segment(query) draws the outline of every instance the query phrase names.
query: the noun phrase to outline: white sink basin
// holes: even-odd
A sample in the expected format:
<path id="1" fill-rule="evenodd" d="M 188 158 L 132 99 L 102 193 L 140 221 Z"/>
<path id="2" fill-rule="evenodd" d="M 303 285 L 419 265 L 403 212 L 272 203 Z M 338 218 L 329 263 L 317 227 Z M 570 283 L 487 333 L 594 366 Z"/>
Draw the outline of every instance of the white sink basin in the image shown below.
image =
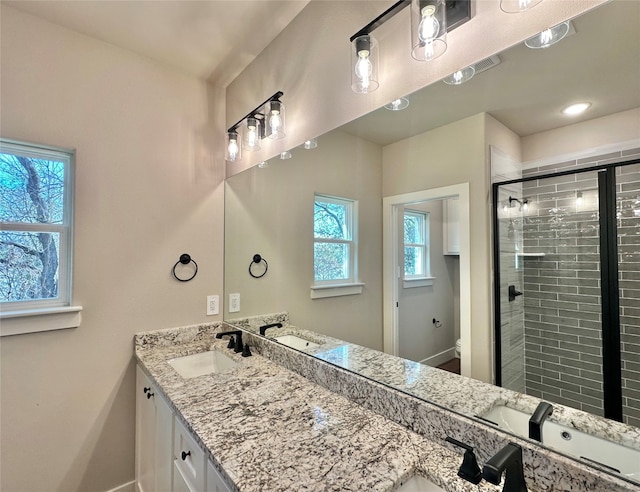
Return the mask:
<path id="1" fill-rule="evenodd" d="M 444 492 L 446 491 L 429 480 L 419 475 L 415 475 L 396 490 L 399 492 Z"/>
<path id="2" fill-rule="evenodd" d="M 640 480 L 640 451 L 582 432 L 570 427 L 547 420 L 542 427 L 542 440 L 544 445 L 569 455 L 593 461 L 606 467 L 611 468 L 621 474 L 635 480 Z M 500 405 L 479 416 L 488 420 L 504 430 L 523 437 L 528 437 L 528 424 L 530 415 L 525 412 Z"/>
<path id="3" fill-rule="evenodd" d="M 284 335 L 275 338 L 278 342 L 282 344 L 298 350 L 301 350 L 318 347 L 319 344 L 312 342 L 294 335 Z"/>
<path id="4" fill-rule="evenodd" d="M 237 366 L 237 362 L 223 353 L 219 351 L 212 350 L 192 355 L 174 358 L 167 361 L 184 379 L 196 377 L 207 374 L 220 373 L 231 369 Z"/>

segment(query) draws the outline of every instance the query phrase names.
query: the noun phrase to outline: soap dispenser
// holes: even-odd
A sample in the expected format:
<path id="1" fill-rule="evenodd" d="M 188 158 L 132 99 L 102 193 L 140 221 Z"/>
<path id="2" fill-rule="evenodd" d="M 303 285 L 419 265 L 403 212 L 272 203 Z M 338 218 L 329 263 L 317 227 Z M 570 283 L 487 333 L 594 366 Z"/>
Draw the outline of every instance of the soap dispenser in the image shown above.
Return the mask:
<path id="1" fill-rule="evenodd" d="M 457 474 L 461 478 L 474 484 L 479 484 L 482 479 L 482 473 L 474 453 L 472 447 L 448 436 L 445 440 L 450 443 L 462 448 L 465 449 L 462 463 Z"/>

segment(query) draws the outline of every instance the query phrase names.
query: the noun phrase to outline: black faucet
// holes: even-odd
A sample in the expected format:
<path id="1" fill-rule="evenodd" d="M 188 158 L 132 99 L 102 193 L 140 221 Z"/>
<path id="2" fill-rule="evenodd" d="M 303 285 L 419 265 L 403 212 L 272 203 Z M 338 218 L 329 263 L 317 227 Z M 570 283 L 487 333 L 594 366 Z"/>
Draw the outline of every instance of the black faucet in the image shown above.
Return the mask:
<path id="1" fill-rule="evenodd" d="M 226 335 L 235 336 L 235 343 L 233 347 L 231 347 L 231 342 L 227 348 L 233 348 L 235 353 L 243 352 L 242 334 L 242 330 L 232 330 L 234 331 L 220 332 L 216 334 L 216 338 L 219 339 Z"/>
<path id="2" fill-rule="evenodd" d="M 506 475 L 503 488 L 503 492 L 527 492 L 527 489 L 524 477 L 522 448 L 518 445 L 510 442 L 485 463 L 482 472 L 482 477 L 494 485 L 499 485 L 501 480 L 502 474 L 506 469 Z"/>
<path id="3" fill-rule="evenodd" d="M 265 336 L 265 334 L 266 330 L 273 327 L 282 328 L 282 323 L 278 322 L 277 323 L 273 323 L 264 325 L 259 327 L 259 331 L 260 335 Z"/>
<path id="4" fill-rule="evenodd" d="M 552 405 L 546 402 L 540 402 L 537 407 L 533 414 L 529 420 L 529 438 L 542 442 L 542 426 L 548 416 L 552 414 L 553 410 Z"/>
<path id="5" fill-rule="evenodd" d="M 447 435 L 445 441 L 465 449 L 462 465 L 459 467 L 458 476 L 474 484 L 479 484 L 482 479 L 482 474 L 472 447 L 448 436 Z"/>

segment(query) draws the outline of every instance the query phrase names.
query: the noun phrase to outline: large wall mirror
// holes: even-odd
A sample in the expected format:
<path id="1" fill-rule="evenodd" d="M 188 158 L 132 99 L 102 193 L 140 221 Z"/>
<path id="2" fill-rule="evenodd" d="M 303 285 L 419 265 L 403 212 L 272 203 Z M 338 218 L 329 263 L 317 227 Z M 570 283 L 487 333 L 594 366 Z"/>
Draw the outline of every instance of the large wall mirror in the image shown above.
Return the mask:
<path id="1" fill-rule="evenodd" d="M 317 147 L 291 149 L 291 159 L 272 158 L 266 167 L 255 167 L 227 179 L 225 193 L 225 294 L 241 293 L 241 312 L 230 313 L 225 305 L 225 320 L 287 311 L 293 325 L 371 348 L 391 352 L 404 358 L 436 366 L 453 354 L 459 339 L 462 353 L 462 373 L 489 383 L 493 381 L 490 200 L 492 153 L 523 167 L 533 162 L 553 164 L 565 158 L 640 148 L 640 3 L 616 0 L 572 20 L 568 37 L 545 49 L 532 49 L 520 44 L 479 63 L 474 78 L 456 87 L 439 82 L 407 96 L 410 106 L 399 112 L 383 108 L 316 138 Z M 357 203 L 357 257 L 356 290 L 340 296 L 340 288 L 314 289 L 314 214 L 318 197 L 345 199 Z M 462 213 L 468 247 L 451 248 L 446 225 Z M 256 280 L 246 270 L 256 252 L 269 262 L 268 274 Z M 592 104 L 582 115 L 569 117 L 561 113 L 563 106 L 584 101 Z M 392 306 L 386 306 L 388 289 L 397 291 L 398 312 L 396 321 L 390 321 Z M 388 261 L 386 243 L 407 254 Z M 399 334 L 391 341 L 386 335 L 389 323 L 395 323 Z M 382 274 L 393 260 L 399 276 Z M 427 247 L 428 271 L 424 273 L 421 249 Z M 385 220 L 395 220 L 395 229 L 384 226 Z"/>

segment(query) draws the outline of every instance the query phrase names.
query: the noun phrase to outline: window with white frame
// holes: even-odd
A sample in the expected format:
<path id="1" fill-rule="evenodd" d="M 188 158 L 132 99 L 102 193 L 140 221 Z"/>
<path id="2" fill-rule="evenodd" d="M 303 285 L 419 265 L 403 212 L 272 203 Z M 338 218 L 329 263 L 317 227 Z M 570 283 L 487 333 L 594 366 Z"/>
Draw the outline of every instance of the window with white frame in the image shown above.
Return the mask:
<path id="1" fill-rule="evenodd" d="M 430 277 L 429 244 L 429 214 L 424 212 L 408 210 L 404 210 L 404 279 L 416 279 Z"/>
<path id="2" fill-rule="evenodd" d="M 4 312 L 11 311 L 24 312 L 69 306 L 71 299 L 73 192 L 73 175 L 74 155 L 73 151 L 15 141 L 0 139 L 0 304 Z"/>
<path id="3" fill-rule="evenodd" d="M 314 285 L 334 285 L 354 283 L 356 279 L 357 252 L 356 237 L 356 224 L 357 202 L 346 199 L 321 195 L 316 195 L 314 206 Z"/>

